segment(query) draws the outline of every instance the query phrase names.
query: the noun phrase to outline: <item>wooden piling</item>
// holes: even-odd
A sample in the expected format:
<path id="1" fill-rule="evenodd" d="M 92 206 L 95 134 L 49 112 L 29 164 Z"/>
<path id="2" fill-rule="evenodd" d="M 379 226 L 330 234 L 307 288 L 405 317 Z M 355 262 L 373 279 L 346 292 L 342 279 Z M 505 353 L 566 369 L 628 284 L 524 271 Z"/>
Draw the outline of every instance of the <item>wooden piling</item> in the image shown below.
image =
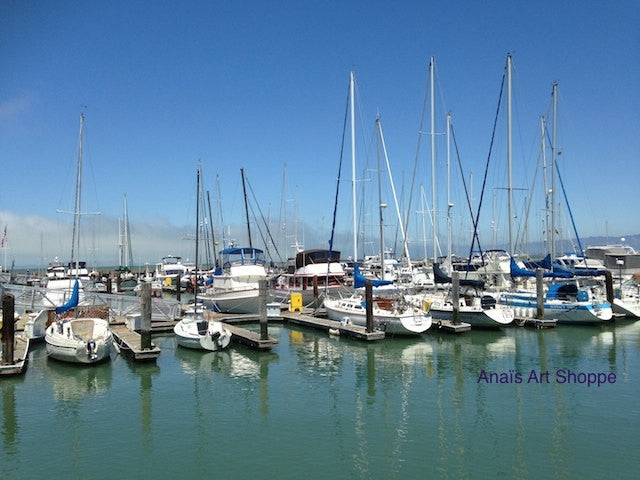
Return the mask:
<path id="1" fill-rule="evenodd" d="M 367 279 L 365 282 L 365 287 L 366 321 L 366 332 L 369 333 L 373 332 L 374 328 L 373 313 L 373 306 L 372 285 L 371 280 Z"/>
<path id="2" fill-rule="evenodd" d="M 456 325 L 460 324 L 460 317 L 459 310 L 460 306 L 459 301 L 459 272 L 454 270 L 452 273 L 452 289 L 451 293 L 452 301 L 452 314 L 453 324 Z"/>
<path id="3" fill-rule="evenodd" d="M 151 334 L 151 284 L 147 282 L 143 282 L 141 286 L 141 301 L 142 303 L 141 307 L 140 346 L 141 350 L 152 349 Z"/>
<path id="4" fill-rule="evenodd" d="M 178 273 L 175 278 L 176 284 L 176 299 L 179 303 L 181 300 L 181 281 L 180 276 Z"/>
<path id="5" fill-rule="evenodd" d="M 267 283 L 266 279 L 259 279 L 259 306 L 260 328 L 260 340 L 268 340 L 267 298 Z"/>
<path id="6" fill-rule="evenodd" d="M 107 293 L 110 294 L 112 293 L 112 279 L 110 275 L 107 278 L 106 287 Z"/>
<path id="7" fill-rule="evenodd" d="M 606 298 L 607 302 L 613 305 L 614 300 L 614 296 L 613 279 L 611 271 L 607 270 L 605 270 L 605 280 L 606 294 Z"/>
<path id="8" fill-rule="evenodd" d="M 319 308 L 319 304 L 318 297 L 319 299 L 318 286 L 318 281 L 317 276 L 314 275 L 313 280 L 313 284 L 314 304 L 314 310 L 316 310 Z"/>
<path id="9" fill-rule="evenodd" d="M 2 358 L 2 364 L 9 365 L 14 363 L 14 345 L 15 335 L 14 302 L 14 296 L 11 294 L 4 294 L 2 297 L 2 313 L 3 317 L 2 330 L 2 343 L 3 347 Z"/>
<path id="10" fill-rule="evenodd" d="M 536 318 L 539 320 L 544 320 L 544 292 L 543 277 L 543 273 L 541 268 L 536 268 L 536 306 L 537 304 L 536 313 Z"/>

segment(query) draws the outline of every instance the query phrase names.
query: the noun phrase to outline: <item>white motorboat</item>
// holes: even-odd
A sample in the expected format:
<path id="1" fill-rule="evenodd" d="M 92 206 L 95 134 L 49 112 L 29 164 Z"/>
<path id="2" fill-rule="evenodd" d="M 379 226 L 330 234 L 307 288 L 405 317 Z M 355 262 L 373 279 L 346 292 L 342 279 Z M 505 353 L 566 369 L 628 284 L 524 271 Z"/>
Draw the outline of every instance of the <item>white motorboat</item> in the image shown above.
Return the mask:
<path id="1" fill-rule="evenodd" d="M 207 288 L 204 295 L 199 296 L 206 307 L 227 313 L 258 313 L 260 308 L 259 287 L 260 280 L 266 280 L 267 276 L 263 251 L 252 247 L 237 248 L 232 247 L 220 251 L 222 268 L 215 272 L 211 279 L 211 283 Z"/>
<path id="2" fill-rule="evenodd" d="M 295 265 L 290 265 L 287 272 L 274 277 L 271 281 L 269 288 L 270 301 L 288 303 L 291 293 L 298 293 L 302 295 L 302 302 L 304 306 L 311 305 L 314 300 L 314 281 L 317 286 L 318 294 L 335 295 L 339 293 L 349 293 L 353 290 L 346 285 L 346 274 L 340 261 L 340 251 L 321 249 L 312 249 L 298 252 L 295 259 Z"/>
<path id="3" fill-rule="evenodd" d="M 432 317 L 421 309 L 404 301 L 386 297 L 373 299 L 372 311 L 374 328 L 385 331 L 385 333 L 393 335 L 417 335 L 425 332 L 431 327 Z M 366 326 L 366 304 L 362 297 L 357 294 L 347 298 L 325 298 L 324 306 L 330 320 L 362 326 Z"/>
<path id="4" fill-rule="evenodd" d="M 177 339 L 178 345 L 188 348 L 213 351 L 224 349 L 229 345 L 232 334 L 221 322 L 212 320 L 207 320 L 200 315 L 195 314 L 184 318 L 174 326 L 174 331 Z"/>

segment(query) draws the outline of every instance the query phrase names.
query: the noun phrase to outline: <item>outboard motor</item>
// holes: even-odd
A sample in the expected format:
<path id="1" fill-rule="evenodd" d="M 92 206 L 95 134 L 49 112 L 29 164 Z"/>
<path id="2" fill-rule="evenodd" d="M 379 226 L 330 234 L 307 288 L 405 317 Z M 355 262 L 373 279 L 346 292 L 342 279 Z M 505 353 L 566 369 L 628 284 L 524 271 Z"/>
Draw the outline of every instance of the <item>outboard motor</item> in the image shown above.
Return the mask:
<path id="1" fill-rule="evenodd" d="M 93 360 L 97 357 L 96 346 L 95 340 L 91 339 L 86 344 L 86 348 L 88 356 Z"/>

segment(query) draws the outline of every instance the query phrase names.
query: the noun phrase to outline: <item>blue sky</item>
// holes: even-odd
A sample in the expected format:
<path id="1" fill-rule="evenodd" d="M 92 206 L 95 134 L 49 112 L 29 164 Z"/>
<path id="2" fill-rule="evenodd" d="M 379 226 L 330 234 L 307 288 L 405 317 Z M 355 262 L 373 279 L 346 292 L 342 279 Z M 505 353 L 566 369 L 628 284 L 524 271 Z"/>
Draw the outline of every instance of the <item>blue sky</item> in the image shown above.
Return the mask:
<path id="1" fill-rule="evenodd" d="M 70 253 L 70 217 L 55 211 L 72 210 L 80 112 L 85 114 L 83 211 L 101 211 L 100 217 L 82 217 L 83 257 L 108 265 L 117 262 L 117 219 L 122 216 L 122 197 L 127 194 L 135 264 L 154 263 L 167 253 L 193 257 L 193 241 L 187 238 L 195 219 L 195 178 L 198 162 L 202 163 L 204 184 L 231 237 L 246 244 L 240 167 L 244 168 L 263 213 L 275 226 L 287 205 L 287 244 L 293 243 L 294 227 L 305 248 L 326 248 L 333 209 L 349 72 L 355 70 L 358 108 L 358 177 L 371 176 L 363 198 L 377 197 L 377 175 L 363 169 L 376 161 L 370 149 L 376 112 L 380 115 L 396 189 L 408 196 L 416 153 L 429 58 L 436 57 L 436 131 L 444 131 L 444 112 L 451 111 L 462 166 L 477 207 L 507 53 L 513 54 L 514 143 L 514 185 L 519 212 L 527 196 L 542 197 L 541 176 L 531 192 L 540 146 L 540 115 L 549 116 L 552 82 L 559 82 L 558 141 L 561 170 L 580 235 L 608 234 L 613 238 L 640 232 L 637 185 L 640 150 L 640 64 L 640 8 L 637 2 L 474 2 L 273 2 L 7 1 L 0 3 L 0 164 L 3 170 L 0 192 L 0 228 L 8 227 L 6 255 L 19 266 L 45 264 L 56 255 L 65 261 Z M 505 244 L 506 227 L 504 186 L 506 165 L 505 120 L 501 112 L 480 222 L 482 246 L 492 246 L 491 222 L 495 195 L 498 244 Z M 460 249 L 468 248 L 468 222 L 457 171 L 452 166 L 453 229 Z M 338 248 L 347 257 L 351 252 L 350 184 L 343 181 L 338 210 Z M 430 139 L 423 135 L 414 190 L 422 184 L 431 201 Z M 422 249 L 423 241 L 418 194 L 414 194 L 409 231 L 412 247 Z M 438 204 L 445 202 L 445 136 L 437 136 Z M 540 209 L 532 206 L 528 223 L 531 241 L 540 237 Z M 386 239 L 395 237 L 393 209 L 385 210 Z M 372 213 L 365 242 L 374 245 Z M 350 181 L 350 166 L 343 167 L 343 178 Z M 566 216 L 561 227 L 570 235 Z M 444 227 L 442 206 L 437 221 Z M 386 188 L 384 203 L 392 203 Z"/>

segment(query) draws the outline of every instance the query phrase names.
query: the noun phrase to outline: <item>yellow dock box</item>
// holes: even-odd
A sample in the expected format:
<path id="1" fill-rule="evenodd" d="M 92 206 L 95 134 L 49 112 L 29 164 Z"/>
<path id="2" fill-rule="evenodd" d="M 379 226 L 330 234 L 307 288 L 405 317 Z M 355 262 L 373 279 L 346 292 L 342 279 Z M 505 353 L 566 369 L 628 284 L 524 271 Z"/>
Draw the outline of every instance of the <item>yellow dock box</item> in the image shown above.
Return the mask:
<path id="1" fill-rule="evenodd" d="M 293 312 L 298 311 L 298 312 L 302 311 L 302 294 L 300 293 L 291 293 L 290 296 L 290 309 L 289 307 L 290 312 Z"/>

